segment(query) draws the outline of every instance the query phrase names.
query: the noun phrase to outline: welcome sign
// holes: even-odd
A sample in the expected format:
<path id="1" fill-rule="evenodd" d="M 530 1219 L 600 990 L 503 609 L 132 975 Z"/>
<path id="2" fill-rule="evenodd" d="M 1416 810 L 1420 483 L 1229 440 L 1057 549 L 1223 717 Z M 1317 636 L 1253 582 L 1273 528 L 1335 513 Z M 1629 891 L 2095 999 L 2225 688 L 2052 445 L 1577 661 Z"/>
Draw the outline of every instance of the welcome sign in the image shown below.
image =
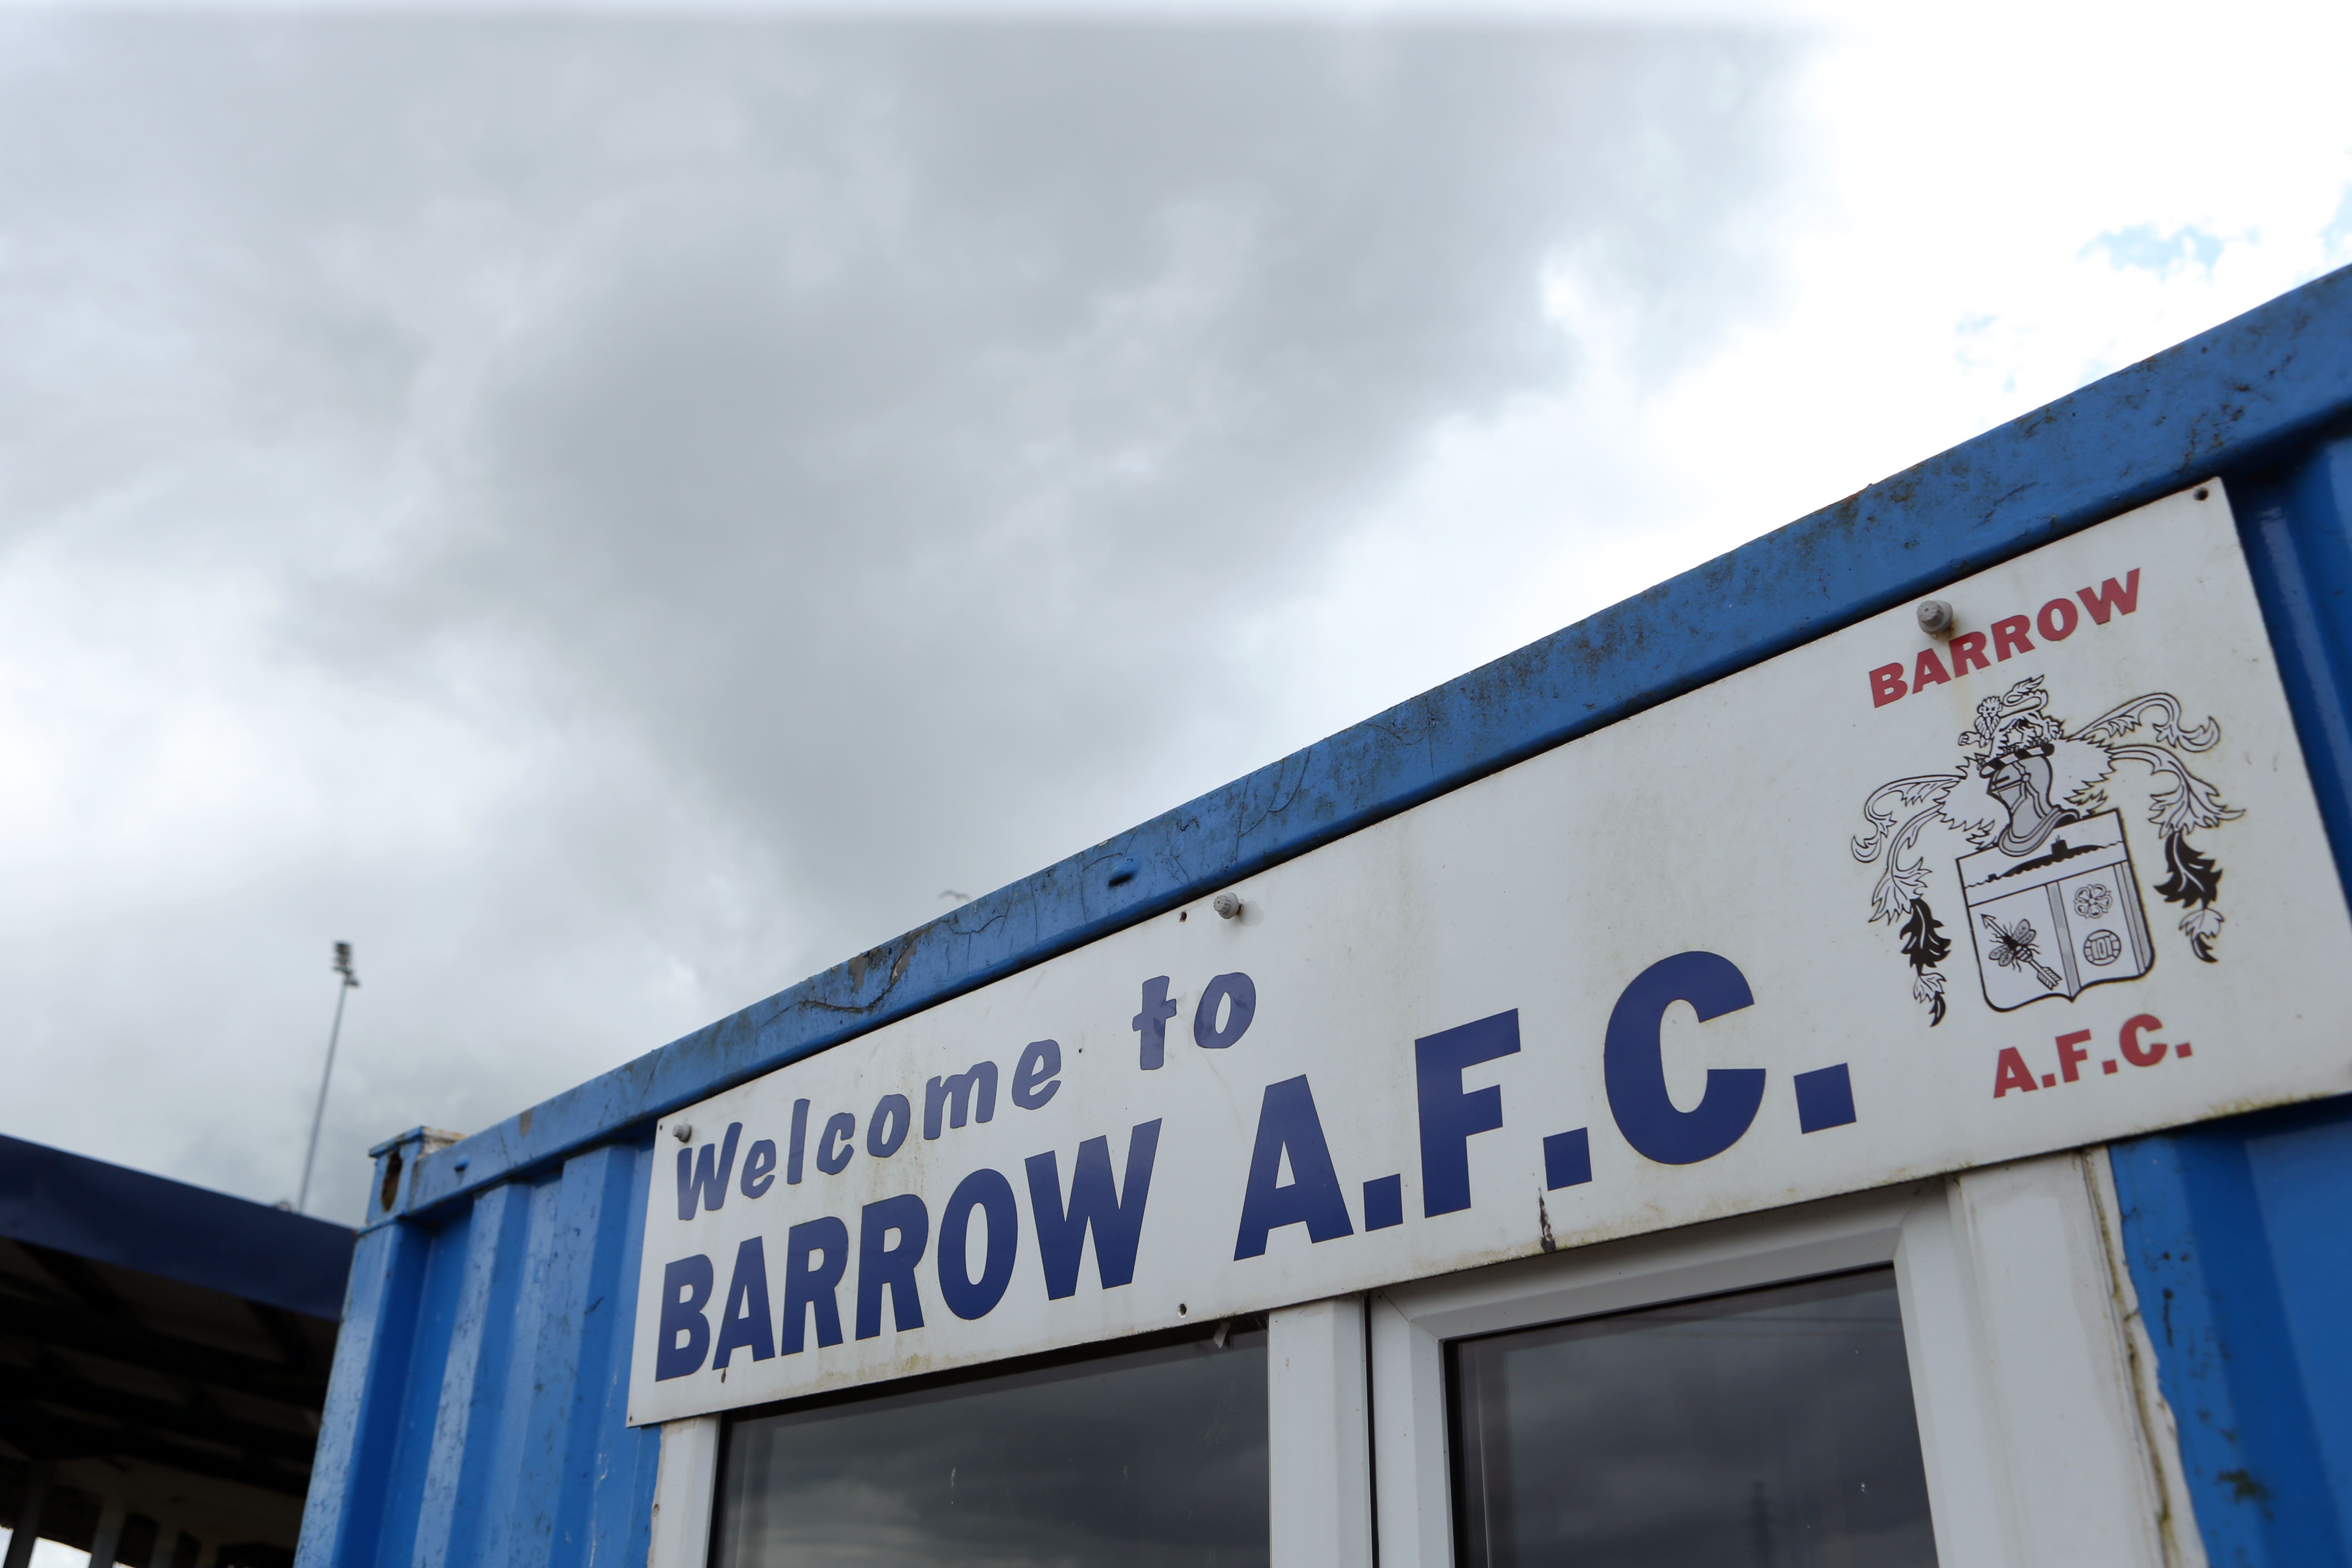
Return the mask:
<path id="1" fill-rule="evenodd" d="M 2218 482 L 2152 505 L 1945 588 L 1952 628 L 1930 638 L 1906 605 L 1484 779 L 1237 884 L 1232 919 L 1204 899 L 688 1108 L 662 1122 L 643 1241 L 629 1419 L 647 1423 L 1178 1326 L 2132 1134 L 2269 1103 L 2352 1090 L 2352 934 L 2224 494 Z"/>

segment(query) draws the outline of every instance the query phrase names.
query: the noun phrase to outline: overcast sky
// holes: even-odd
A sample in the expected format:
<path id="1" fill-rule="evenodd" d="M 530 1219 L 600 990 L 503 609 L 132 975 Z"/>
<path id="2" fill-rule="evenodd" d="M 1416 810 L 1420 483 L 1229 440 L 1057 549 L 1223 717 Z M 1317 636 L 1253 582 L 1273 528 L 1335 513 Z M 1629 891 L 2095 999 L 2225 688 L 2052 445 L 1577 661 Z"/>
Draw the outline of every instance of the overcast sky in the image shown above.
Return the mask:
<path id="1" fill-rule="evenodd" d="M 362 13 L 0 9 L 0 1131 L 269 1200 L 292 1195 L 333 995 L 329 943 L 352 940 L 360 961 L 312 1209 L 356 1218 L 369 1143 L 415 1123 L 475 1130 L 989 889 L 2352 259 L 2352 10 L 1916 11 L 1896 26 L 1855 12 L 1680 6 L 1671 26 L 1533 6 L 1480 20 L 1247 9 L 1196 13 L 905 9 L 856 25 L 785 10 Z"/>

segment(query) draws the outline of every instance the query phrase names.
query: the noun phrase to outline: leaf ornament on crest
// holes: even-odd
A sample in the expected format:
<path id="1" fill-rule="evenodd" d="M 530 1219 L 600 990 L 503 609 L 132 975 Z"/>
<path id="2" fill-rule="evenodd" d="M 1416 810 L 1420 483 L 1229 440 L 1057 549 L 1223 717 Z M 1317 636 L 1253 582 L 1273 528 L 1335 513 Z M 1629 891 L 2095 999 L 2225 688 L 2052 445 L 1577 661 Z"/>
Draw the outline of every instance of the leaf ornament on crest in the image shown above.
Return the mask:
<path id="1" fill-rule="evenodd" d="M 2183 905 L 2188 910 L 2179 924 L 2195 954 L 2204 963 L 2217 963 L 2211 943 L 2218 938 L 2224 917 L 2212 905 L 2223 873 L 2214 862 L 2186 842 L 2184 834 L 2175 832 L 2164 840 L 2168 877 L 2155 889 L 2166 901 Z"/>
<path id="2" fill-rule="evenodd" d="M 1884 860 L 1884 867 L 1874 887 L 1872 921 L 1896 924 L 1907 920 L 1925 891 L 1926 866 L 1916 856 L 1906 862 L 1904 853 L 1915 848 L 1921 832 L 1942 813 L 1945 798 L 1965 775 L 1957 773 L 1898 779 L 1880 786 L 1864 801 L 1864 811 L 1872 831 L 1855 837 L 1849 846 L 1855 860 L 1866 864 Z"/>
<path id="3" fill-rule="evenodd" d="M 1943 975 L 1935 967 L 1949 954 L 1951 944 L 1924 898 L 1914 900 L 1911 915 L 1903 927 L 1901 949 L 1915 972 L 1914 998 L 1930 1005 L 1930 1027 L 1941 1022 L 1946 1013 Z"/>

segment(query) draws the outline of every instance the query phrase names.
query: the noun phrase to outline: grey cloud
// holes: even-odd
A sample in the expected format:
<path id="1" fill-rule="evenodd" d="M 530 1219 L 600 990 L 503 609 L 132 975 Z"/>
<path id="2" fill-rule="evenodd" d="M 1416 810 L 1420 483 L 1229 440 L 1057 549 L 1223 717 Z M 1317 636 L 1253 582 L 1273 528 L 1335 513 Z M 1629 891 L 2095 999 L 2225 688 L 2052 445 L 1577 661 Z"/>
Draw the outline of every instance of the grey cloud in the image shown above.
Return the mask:
<path id="1" fill-rule="evenodd" d="M 224 803 L 190 819 L 257 868 L 228 881 L 172 847 L 157 874 L 209 906 L 49 888 L 35 901 L 80 934 L 0 962 L 26 999 L 20 1053 L 79 1035 L 109 1061 L 143 1062 L 173 994 L 208 997 L 175 1037 L 227 1081 L 211 1100 L 189 1068 L 190 1115 L 58 1121 L 96 1150 L 259 1191 L 277 1152 L 254 1152 L 247 1124 L 299 1122 L 328 989 L 292 978 L 355 923 L 387 975 L 354 1018 L 352 1092 L 330 1124 L 339 1205 L 356 1207 L 355 1145 L 412 1120 L 482 1122 L 932 914 L 939 888 L 1003 881 L 1298 743 L 1243 629 L 1313 589 L 1443 420 L 1481 416 L 1575 374 L 1576 351 L 1542 312 L 1545 267 L 1572 254 L 1612 301 L 1664 326 L 1641 351 L 1664 376 L 1769 292 L 1753 230 L 1789 175 L 1791 43 L 1704 31 L 602 21 L 18 18 L 0 89 L 0 325 L 21 348 L 0 371 L 0 575 L 156 616 L 70 618 L 47 657 L 142 654 L 167 670 L 110 737 L 60 744 L 61 766 L 132 779 L 90 831 L 178 788 L 153 735 L 199 694 L 250 732 L 226 768 L 297 776 L 299 805 Z M 170 952 L 154 979 L 99 982 L 91 933 L 111 921 Z M 301 959 L 261 984 L 258 965 L 290 943 Z M 59 1103 L 88 1078 L 53 1068 Z"/>
<path id="2" fill-rule="evenodd" d="M 1205 786 L 1255 758 L 1253 674 L 1221 653 L 1234 625 L 1290 592 L 1408 462 L 1422 431 L 1563 374 L 1569 352 L 1538 311 L 1542 262 L 1570 239 L 1613 242 L 1657 294 L 1742 293 L 1715 228 L 1759 175 L 1769 95 L 1736 89 L 1764 52 L 1722 45 L 1472 34 L 1391 37 L 961 30 L 798 37 L 722 66 L 692 39 L 664 62 L 700 84 L 719 76 L 732 109 L 692 179 L 632 189 L 572 309 L 545 321 L 487 391 L 483 508 L 498 516 L 420 596 L 468 594 L 530 620 L 753 818 L 772 823 L 866 936 L 881 937 L 916 916 L 973 813 L 1023 827 L 996 876 L 1069 848 L 1074 795 L 1090 834 L 1119 826 L 1137 801 Z M 854 158 L 824 144 L 841 124 L 868 133 Z M 1095 780 L 1117 779 L 1115 811 L 1087 797 Z"/>

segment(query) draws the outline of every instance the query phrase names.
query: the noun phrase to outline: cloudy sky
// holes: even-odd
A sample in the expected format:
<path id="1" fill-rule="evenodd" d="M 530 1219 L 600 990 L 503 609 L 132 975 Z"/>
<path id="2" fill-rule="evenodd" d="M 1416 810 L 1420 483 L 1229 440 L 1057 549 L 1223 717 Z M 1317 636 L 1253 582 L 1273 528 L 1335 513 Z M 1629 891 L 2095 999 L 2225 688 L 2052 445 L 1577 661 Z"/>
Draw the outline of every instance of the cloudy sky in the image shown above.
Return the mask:
<path id="1" fill-rule="evenodd" d="M 903 7 L 847 19 L 792 9 L 0 9 L 0 1131 L 271 1200 L 292 1195 L 333 994 L 329 943 L 352 940 L 360 962 L 312 1209 L 356 1217 L 368 1142 L 415 1123 L 478 1128 L 996 886 L 2352 258 L 2352 11 L 1852 9 L 1268 10 L 1222 9 Z"/>

